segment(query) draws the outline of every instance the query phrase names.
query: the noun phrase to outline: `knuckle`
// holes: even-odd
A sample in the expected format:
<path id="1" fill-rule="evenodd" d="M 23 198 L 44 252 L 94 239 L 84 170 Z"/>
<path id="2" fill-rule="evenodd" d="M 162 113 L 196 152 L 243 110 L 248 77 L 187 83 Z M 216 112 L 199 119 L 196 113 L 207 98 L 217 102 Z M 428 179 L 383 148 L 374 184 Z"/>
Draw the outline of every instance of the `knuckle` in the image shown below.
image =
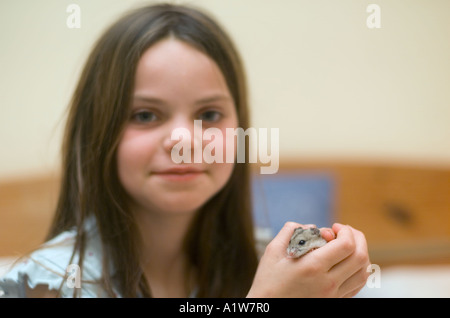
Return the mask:
<path id="1" fill-rule="evenodd" d="M 356 246 L 355 242 L 352 240 L 348 239 L 341 242 L 341 249 L 348 254 L 352 254 L 355 250 Z"/>
<path id="2" fill-rule="evenodd" d="M 264 251 L 264 255 L 267 254 L 272 255 L 270 254 L 276 253 L 279 248 L 280 248 L 276 242 L 272 241 L 270 243 L 265 246 Z"/>
<path id="3" fill-rule="evenodd" d="M 301 266 L 299 266 L 299 272 L 301 272 L 303 276 L 308 277 L 314 277 L 316 278 L 323 275 L 326 271 L 326 270 L 322 268 L 320 263 L 316 262 L 314 259 L 308 258 L 308 261 L 306 262 Z M 305 255 L 308 256 L 310 255 Z"/>
<path id="4" fill-rule="evenodd" d="M 265 248 L 265 249 L 264 253 L 271 254 L 277 250 L 279 248 L 272 242 L 268 244 Z"/>
<path id="5" fill-rule="evenodd" d="M 363 271 L 360 271 L 358 278 L 359 278 L 359 282 L 358 289 L 360 289 L 364 287 L 367 282 L 367 280 L 369 277 L 368 273 L 366 271 L 362 270 Z"/>
<path id="6" fill-rule="evenodd" d="M 309 277 L 315 277 L 321 273 L 321 272 L 318 266 L 309 265 L 304 267 L 304 273 Z"/>
<path id="7" fill-rule="evenodd" d="M 366 242 L 366 238 L 364 233 L 360 231 L 356 230 L 355 231 L 356 232 L 355 234 L 360 241 L 365 242 Z"/>
<path id="8" fill-rule="evenodd" d="M 372 265 L 370 264 L 362 271 L 364 272 L 365 280 L 366 280 L 370 277 L 373 272 L 372 271 Z"/>
<path id="9" fill-rule="evenodd" d="M 362 269 L 358 271 L 356 275 L 357 275 L 358 281 L 362 283 L 360 284 L 365 284 L 365 283 L 367 279 L 370 275 L 370 273 L 369 273 L 364 269 Z"/>
<path id="10" fill-rule="evenodd" d="M 296 228 L 300 226 L 299 224 L 294 222 L 289 221 L 285 223 L 283 227 L 286 229 Z"/>
<path id="11" fill-rule="evenodd" d="M 359 266 L 363 266 L 369 263 L 369 259 L 368 254 L 366 251 L 359 251 L 355 252 L 355 257 L 356 261 Z"/>
<path id="12" fill-rule="evenodd" d="M 338 285 L 336 280 L 330 278 L 330 279 L 327 280 L 323 287 L 323 291 L 324 295 L 330 296 L 335 294 L 335 293 L 337 289 Z"/>

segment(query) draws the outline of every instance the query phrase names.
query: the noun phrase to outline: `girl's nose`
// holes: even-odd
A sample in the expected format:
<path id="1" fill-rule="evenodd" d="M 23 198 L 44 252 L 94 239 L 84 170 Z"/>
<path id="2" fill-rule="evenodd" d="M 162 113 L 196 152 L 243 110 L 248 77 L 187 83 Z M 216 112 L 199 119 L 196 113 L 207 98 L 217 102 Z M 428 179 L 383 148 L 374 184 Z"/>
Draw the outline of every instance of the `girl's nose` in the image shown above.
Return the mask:
<path id="1" fill-rule="evenodd" d="M 202 129 L 201 124 L 187 121 L 185 120 L 183 121 L 178 121 L 171 125 L 165 137 L 163 142 L 163 146 L 166 152 L 170 154 L 174 152 L 178 155 L 184 158 L 189 158 L 194 163 L 194 151 L 196 155 L 201 154 L 202 146 Z M 199 158 L 195 158 L 197 163 Z M 184 152 L 188 152 L 187 154 Z"/>

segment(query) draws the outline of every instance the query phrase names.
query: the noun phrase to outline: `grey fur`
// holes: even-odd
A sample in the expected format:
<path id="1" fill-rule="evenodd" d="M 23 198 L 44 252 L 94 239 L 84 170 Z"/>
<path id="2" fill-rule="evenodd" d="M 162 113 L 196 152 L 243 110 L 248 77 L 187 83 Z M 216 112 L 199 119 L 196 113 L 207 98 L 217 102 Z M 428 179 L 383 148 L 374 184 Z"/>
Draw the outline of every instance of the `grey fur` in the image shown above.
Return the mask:
<path id="1" fill-rule="evenodd" d="M 312 250 L 323 246 L 327 243 L 326 240 L 321 237 L 320 231 L 317 227 L 305 229 L 301 227 L 295 229 L 293 234 L 291 238 L 287 249 L 287 253 L 289 258 L 297 258 L 307 253 Z"/>

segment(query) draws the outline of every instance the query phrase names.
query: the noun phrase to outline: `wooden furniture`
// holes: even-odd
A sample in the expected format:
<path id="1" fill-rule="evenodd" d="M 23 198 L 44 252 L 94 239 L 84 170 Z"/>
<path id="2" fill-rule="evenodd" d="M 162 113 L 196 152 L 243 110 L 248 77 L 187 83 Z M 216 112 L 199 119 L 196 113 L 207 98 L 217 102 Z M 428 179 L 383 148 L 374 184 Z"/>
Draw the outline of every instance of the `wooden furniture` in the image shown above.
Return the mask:
<path id="1" fill-rule="evenodd" d="M 0 183 L 0 257 L 5 256 L 19 256 L 30 251 L 38 246 L 43 242 L 49 227 L 50 221 L 53 214 L 57 198 L 59 183 L 58 177 L 53 176 L 44 176 L 25 179 L 6 181 Z"/>

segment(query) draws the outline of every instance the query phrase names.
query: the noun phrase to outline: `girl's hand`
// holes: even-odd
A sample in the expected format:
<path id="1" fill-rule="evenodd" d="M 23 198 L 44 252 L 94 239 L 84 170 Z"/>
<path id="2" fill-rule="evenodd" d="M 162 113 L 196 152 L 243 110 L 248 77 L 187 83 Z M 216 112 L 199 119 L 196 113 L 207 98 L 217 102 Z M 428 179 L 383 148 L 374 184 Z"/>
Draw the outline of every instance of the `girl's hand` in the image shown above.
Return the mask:
<path id="1" fill-rule="evenodd" d="M 329 242 L 324 246 L 297 259 L 286 258 L 286 249 L 295 228 L 303 225 L 297 223 L 287 222 L 279 233 L 267 247 L 258 267 L 252 286 L 247 297 L 351 297 L 357 294 L 364 285 L 370 274 L 366 269 L 370 264 L 366 241 L 363 233 L 347 225 L 335 223 L 331 229 L 325 228 L 320 230 L 322 235 Z M 333 239 L 334 233 L 337 238 Z"/>

